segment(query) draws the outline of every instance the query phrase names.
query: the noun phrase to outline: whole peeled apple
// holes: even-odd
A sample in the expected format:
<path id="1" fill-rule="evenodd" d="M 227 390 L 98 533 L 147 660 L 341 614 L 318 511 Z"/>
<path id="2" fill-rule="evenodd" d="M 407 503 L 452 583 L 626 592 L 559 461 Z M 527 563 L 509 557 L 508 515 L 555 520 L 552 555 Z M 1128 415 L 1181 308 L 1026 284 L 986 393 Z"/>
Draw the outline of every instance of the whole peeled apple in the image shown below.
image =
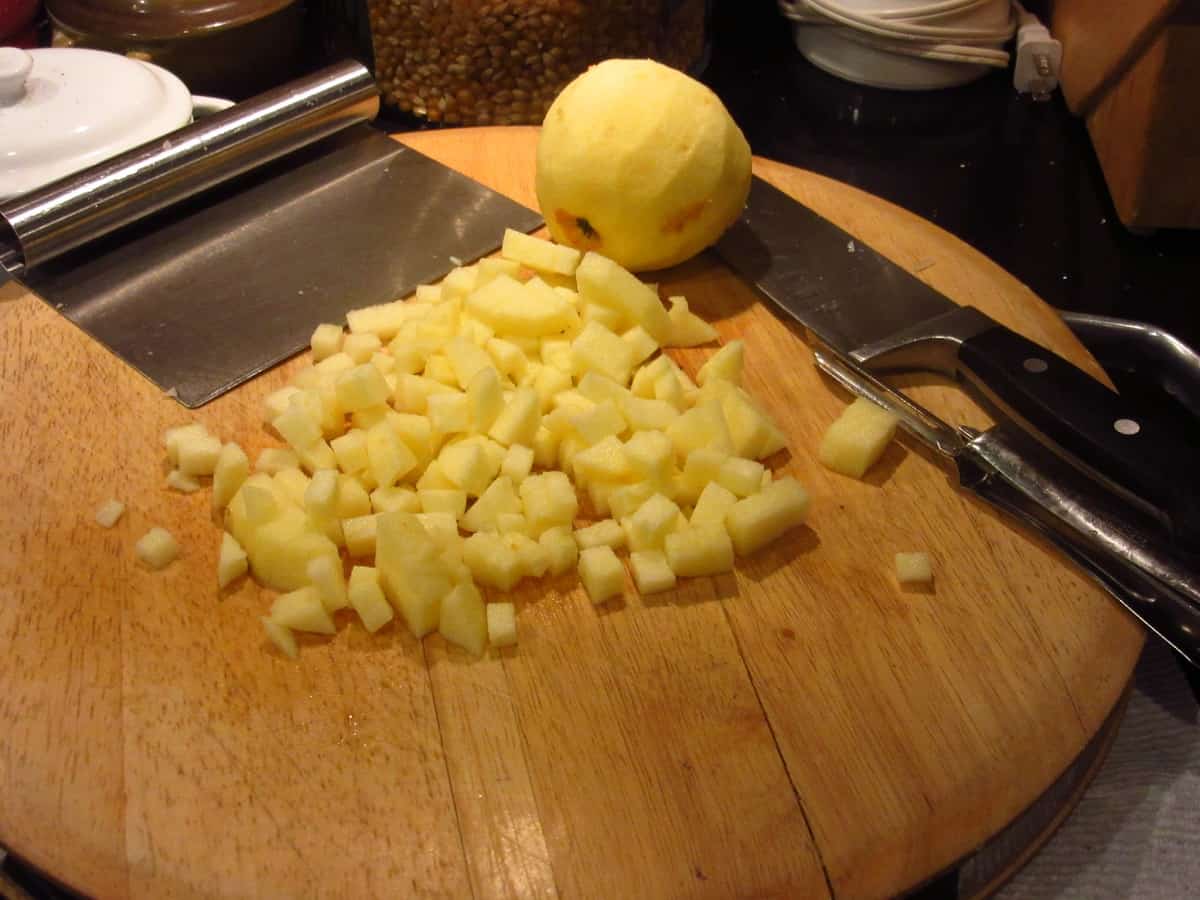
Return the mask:
<path id="1" fill-rule="evenodd" d="M 683 73 L 650 60 L 610 59 L 590 68 L 565 87 L 547 111 L 537 150 L 536 187 L 539 205 L 553 239 L 581 250 L 594 250 L 635 271 L 668 267 L 690 258 L 714 242 L 737 217 L 745 204 L 752 175 L 749 143 L 713 91 Z"/>

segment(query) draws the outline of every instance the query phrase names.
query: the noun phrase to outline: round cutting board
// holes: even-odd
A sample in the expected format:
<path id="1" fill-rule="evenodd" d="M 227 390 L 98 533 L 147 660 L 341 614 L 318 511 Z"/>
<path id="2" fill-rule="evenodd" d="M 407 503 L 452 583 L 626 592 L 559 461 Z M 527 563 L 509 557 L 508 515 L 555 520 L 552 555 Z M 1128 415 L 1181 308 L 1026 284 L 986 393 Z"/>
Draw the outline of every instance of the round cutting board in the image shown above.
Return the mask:
<path id="1" fill-rule="evenodd" d="M 196 418 L 253 454 L 270 442 L 259 424 L 261 400 L 307 361 L 298 358 L 190 415 L 40 301 L 11 285 L 0 291 L 0 591 L 0 843 L 68 884 L 102 897 L 262 896 L 883 897 L 914 886 L 958 864 L 972 892 L 984 892 L 1053 828 L 1100 758 L 1144 638 L 1127 615 L 1056 554 L 961 493 L 921 450 L 896 443 L 863 483 L 827 472 L 813 458 L 821 433 L 847 400 L 819 375 L 800 337 L 711 255 L 654 277 L 747 348 L 746 385 L 785 427 L 791 451 L 776 469 L 796 476 L 814 495 L 809 526 L 738 564 L 735 575 L 683 581 L 675 592 L 594 609 L 571 577 L 518 589 L 520 645 L 473 662 L 435 636 L 419 642 L 394 625 L 372 637 L 348 617 L 334 637 L 305 639 L 297 662 L 268 647 L 258 622 L 269 596 L 248 581 L 221 597 L 214 584 L 219 532 L 210 519 L 208 492 L 182 496 L 164 488 L 161 437 L 164 428 Z M 757 171 L 957 301 L 971 304 L 1100 374 L 1053 312 L 1011 277 L 953 237 L 889 204 L 812 174 L 759 159 Z M 535 129 L 429 132 L 400 139 L 532 206 Z M 952 386 L 911 378 L 905 389 L 950 421 L 984 425 L 982 414 Z M 164 525 L 180 539 L 183 557 L 159 574 L 136 564 L 131 545 L 151 525 Z M 930 592 L 901 592 L 891 572 L 894 552 L 924 549 L 935 559 L 936 585 Z M 123 498 L 129 510 L 114 530 L 99 529 L 92 514 L 107 497 Z M 677 352 L 692 374 L 712 348 Z"/>

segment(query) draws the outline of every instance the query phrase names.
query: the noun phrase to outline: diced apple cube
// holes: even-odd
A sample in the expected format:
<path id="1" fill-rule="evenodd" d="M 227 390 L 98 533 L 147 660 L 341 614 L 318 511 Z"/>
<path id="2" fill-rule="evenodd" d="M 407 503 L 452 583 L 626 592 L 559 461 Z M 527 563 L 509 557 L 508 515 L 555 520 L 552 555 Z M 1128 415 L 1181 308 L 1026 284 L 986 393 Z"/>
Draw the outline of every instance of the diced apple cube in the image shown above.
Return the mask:
<path id="1" fill-rule="evenodd" d="M 499 374 L 490 363 L 475 372 L 466 388 L 468 404 L 470 430 L 477 433 L 486 433 L 504 409 L 504 399 Z"/>
<path id="2" fill-rule="evenodd" d="M 414 310 L 412 305 L 402 300 L 352 310 L 347 313 L 347 322 L 352 333 L 370 332 L 379 335 L 382 340 L 389 340 L 398 333 L 405 323 L 412 318 Z"/>
<path id="3" fill-rule="evenodd" d="M 437 459 L 441 470 L 454 487 L 466 492 L 468 496 L 479 497 L 489 485 L 490 466 L 484 450 L 479 444 L 464 442 L 444 446 Z"/>
<path id="4" fill-rule="evenodd" d="M 664 430 L 680 415 L 679 411 L 671 402 L 658 399 L 649 399 L 631 396 L 623 400 L 622 411 L 631 430 L 637 432 L 655 430 Z M 669 374 L 663 378 L 675 378 Z"/>
<path id="5" fill-rule="evenodd" d="M 339 437 L 333 439 L 329 442 L 339 468 L 346 474 L 353 474 L 367 469 L 369 465 L 369 459 L 367 447 L 366 432 L 360 429 L 351 429 Z"/>
<path id="6" fill-rule="evenodd" d="M 584 303 L 581 315 L 581 320 L 583 324 L 594 322 L 605 327 L 609 330 L 617 333 L 627 330 L 630 324 L 622 311 L 617 309 L 596 304 L 590 304 Z"/>
<path id="7" fill-rule="evenodd" d="M 512 278 L 516 279 L 521 268 L 521 263 L 514 259 L 498 257 L 483 258 L 477 263 L 476 288 L 477 289 L 502 274 Z"/>
<path id="8" fill-rule="evenodd" d="M 630 517 L 629 537 L 628 542 L 631 550 L 652 550 L 661 549 L 666 537 L 675 527 L 680 511 L 675 503 L 658 493 L 650 498 Z"/>
<path id="9" fill-rule="evenodd" d="M 508 477 L 514 485 L 518 485 L 531 473 L 534 460 L 534 452 L 530 447 L 519 444 L 513 444 L 506 449 L 504 458 L 501 466 L 500 473 Z"/>
<path id="10" fill-rule="evenodd" d="M 224 445 L 219 453 L 213 473 L 213 484 L 212 505 L 214 510 L 221 510 L 227 505 L 249 475 L 249 459 L 240 446 L 232 442 Z"/>
<path id="11" fill-rule="evenodd" d="M 218 586 L 223 589 L 246 572 L 248 568 L 248 561 L 246 552 L 231 534 L 223 531 L 218 561 Z"/>
<path id="12" fill-rule="evenodd" d="M 664 431 L 672 441 L 679 456 L 685 457 L 696 449 L 705 448 L 727 455 L 732 452 L 732 443 L 719 405 L 706 404 L 689 410 L 675 418 Z"/>
<path id="13" fill-rule="evenodd" d="M 581 255 L 577 249 L 557 244 L 510 229 L 505 228 L 501 252 L 503 257 L 533 269 L 564 275 L 572 275 L 579 264 Z"/>
<path id="14" fill-rule="evenodd" d="M 520 498 L 531 533 L 539 535 L 546 530 L 557 525 L 570 526 L 578 512 L 578 499 L 574 488 L 565 474 L 559 471 L 552 471 L 528 477 L 520 485 Z"/>
<path id="15" fill-rule="evenodd" d="M 727 512 L 738 502 L 737 496 L 716 481 L 710 481 L 704 487 L 696 503 L 690 518 L 690 524 L 694 526 L 705 524 L 724 524 Z"/>
<path id="16" fill-rule="evenodd" d="M 519 347 L 509 341 L 498 338 L 493 338 L 488 341 L 485 347 L 500 372 L 515 380 L 519 380 L 525 373 L 529 363 L 528 359 Z"/>
<path id="17" fill-rule="evenodd" d="M 864 398 L 857 398 L 826 431 L 818 453 L 819 461 L 832 470 L 854 478 L 862 478 L 868 469 L 877 461 L 893 438 L 898 421 L 896 416 Z"/>
<path id="18" fill-rule="evenodd" d="M 671 569 L 678 577 L 689 577 L 715 575 L 732 570 L 734 557 L 732 542 L 724 527 L 717 523 L 693 526 L 667 535 L 664 544 L 666 557 Z"/>
<path id="19" fill-rule="evenodd" d="M 900 552 L 895 554 L 894 564 L 898 581 L 902 584 L 927 584 L 933 581 L 933 574 L 930 556 L 923 552 Z"/>
<path id="20" fill-rule="evenodd" d="M 295 659 L 298 654 L 298 648 L 293 633 L 287 628 L 274 622 L 268 617 L 259 617 L 266 633 L 273 645 L 290 658 Z"/>
<path id="21" fill-rule="evenodd" d="M 615 517 L 619 519 L 632 515 L 643 503 L 656 493 L 654 486 L 651 481 L 643 480 L 614 488 L 608 495 L 609 512 Z"/>
<path id="22" fill-rule="evenodd" d="M 152 569 L 157 570 L 163 569 L 179 556 L 179 546 L 171 534 L 166 530 L 160 527 L 153 527 L 135 543 L 135 552 L 139 559 Z"/>
<path id="23" fill-rule="evenodd" d="M 336 470 L 329 469 L 315 471 L 305 490 L 303 505 L 305 510 L 311 514 L 321 518 L 336 517 L 337 504 L 340 491 L 339 474 Z"/>
<path id="24" fill-rule="evenodd" d="M 540 287 L 528 287 L 508 276 L 501 274 L 473 292 L 466 300 L 466 308 L 471 314 L 491 327 L 497 334 L 505 336 L 536 337 L 560 333 L 571 325 L 575 314 L 571 304 L 543 283 L 535 279 L 529 284 L 537 283 Z"/>
<path id="25" fill-rule="evenodd" d="M 531 388 L 518 388 L 512 395 L 504 409 L 488 431 L 488 435 L 494 440 L 507 447 L 515 443 L 528 445 L 533 442 L 541 421 L 540 401 L 536 392 Z"/>
<path id="26" fill-rule="evenodd" d="M 532 380 L 532 387 L 538 395 L 540 409 L 544 412 L 552 407 L 555 399 L 559 394 L 571 390 L 572 382 L 570 375 L 565 371 L 549 366 L 544 366 L 537 370 Z"/>
<path id="27" fill-rule="evenodd" d="M 538 539 L 539 544 L 546 550 L 549 563 L 548 570 L 552 575 L 560 575 L 568 571 L 578 563 L 579 548 L 570 528 L 566 526 L 556 526 L 543 532 Z"/>
<path id="28" fill-rule="evenodd" d="M 583 550 L 599 546 L 606 546 L 614 548 L 622 548 L 626 542 L 625 534 L 618 522 L 612 519 L 605 519 L 588 526 L 574 531 L 574 537 L 580 549 Z"/>
<path id="29" fill-rule="evenodd" d="M 487 641 L 490 645 L 497 648 L 512 646 L 517 643 L 515 607 L 512 602 L 486 604 Z"/>
<path id="30" fill-rule="evenodd" d="M 572 428 L 588 446 L 593 446 L 606 438 L 620 435 L 626 428 L 626 422 L 616 404 L 611 400 L 604 400 L 586 411 L 569 417 Z"/>
<path id="31" fill-rule="evenodd" d="M 338 476 L 338 493 L 335 511 L 336 516 L 343 519 L 366 515 L 373 510 L 368 492 L 358 480 L 351 476 L 343 474 Z"/>
<path id="32" fill-rule="evenodd" d="M 395 358 L 388 353 L 378 350 L 370 355 L 368 361 L 383 373 L 387 381 L 389 376 L 394 373 L 396 369 Z M 389 380 L 389 387 L 394 388 L 393 383 Z M 336 392 L 334 392 L 334 397 L 336 400 Z"/>
<path id="33" fill-rule="evenodd" d="M 510 590 L 521 578 L 521 561 L 516 551 L 497 534 L 486 532 L 479 532 L 468 537 L 463 543 L 463 560 L 471 571 L 475 579 L 481 583 L 505 591 Z"/>
<path id="34" fill-rule="evenodd" d="M 624 446 L 618 438 L 610 435 L 594 445 L 575 453 L 572 462 L 577 479 L 586 482 L 592 480 L 618 482 L 632 478 L 633 470 L 625 453 Z"/>
<path id="35" fill-rule="evenodd" d="M 386 403 L 390 393 L 384 377 L 377 368 L 367 362 L 340 374 L 335 382 L 337 401 L 344 410 L 349 412 Z"/>
<path id="36" fill-rule="evenodd" d="M 475 266 L 457 266 L 444 277 L 441 283 L 441 301 L 445 301 L 465 297 L 475 289 L 477 280 L 477 270 Z"/>
<path id="37" fill-rule="evenodd" d="M 496 517 L 496 529 L 500 534 L 517 533 L 528 534 L 528 523 L 523 514 L 519 513 L 506 513 L 499 513 Z"/>
<path id="38" fill-rule="evenodd" d="M 418 492 L 422 513 L 445 513 L 451 515 L 456 521 L 464 515 L 467 502 L 467 492 L 463 490 L 427 490 Z"/>
<path id="39" fill-rule="evenodd" d="M 624 593 L 624 569 L 611 547 L 606 544 L 585 549 L 580 552 L 578 563 L 580 577 L 592 603 L 598 605 Z"/>
<path id="40" fill-rule="evenodd" d="M 321 556 L 309 561 L 306 571 L 308 577 L 326 611 L 332 613 L 348 606 L 345 578 L 341 560 L 326 556 Z"/>
<path id="41" fill-rule="evenodd" d="M 541 578 L 546 572 L 550 563 L 549 553 L 539 542 L 533 539 L 527 534 L 517 531 L 501 533 L 501 538 L 517 555 L 520 569 L 522 576 Z"/>
<path id="42" fill-rule="evenodd" d="M 695 502 L 708 484 L 718 480 L 721 468 L 728 456 L 724 452 L 702 446 L 688 453 L 678 484 L 679 496 L 686 502 Z"/>
<path id="43" fill-rule="evenodd" d="M 279 625 L 294 631 L 303 631 L 324 634 L 334 634 L 336 630 L 332 619 L 322 603 L 316 588 L 310 584 L 276 597 L 270 611 L 270 620 Z"/>
<path id="44" fill-rule="evenodd" d="M 630 567 L 639 593 L 643 595 L 657 593 L 673 589 L 676 585 L 676 576 L 669 565 L 665 555 L 661 550 L 642 550 L 632 552 L 630 556 Z"/>
<path id="45" fill-rule="evenodd" d="M 299 467 L 299 459 L 292 449 L 272 447 L 263 449 L 256 458 L 254 466 L 255 471 L 270 474 L 274 474 L 282 469 Z"/>
<path id="46" fill-rule="evenodd" d="M 352 333 L 344 338 L 342 350 L 355 364 L 361 364 L 369 362 L 373 354 L 381 349 L 382 343 L 378 335 L 373 333 Z"/>
<path id="47" fill-rule="evenodd" d="M 472 428 L 471 406 L 466 394 L 458 391 L 431 395 L 428 399 L 428 416 L 433 430 L 442 435 L 471 432 Z"/>
<path id="48" fill-rule="evenodd" d="M 465 391 L 477 373 L 484 369 L 493 368 L 492 360 L 485 351 L 468 338 L 460 336 L 452 339 L 445 345 L 444 352 L 451 366 L 458 386 Z"/>
<path id="49" fill-rule="evenodd" d="M 761 463 L 751 460 L 738 457 L 729 457 L 721 465 L 717 479 L 720 484 L 739 497 L 747 497 L 758 492 L 762 488 L 764 468 Z"/>
<path id="50" fill-rule="evenodd" d="M 487 645 L 487 622 L 484 601 L 477 588 L 469 581 L 456 584 L 442 600 L 438 630 L 442 637 L 477 657 L 483 653 Z"/>
<path id="51" fill-rule="evenodd" d="M 740 385 L 744 363 L 744 342 L 740 340 L 733 340 L 722 347 L 702 366 L 697 375 L 697 382 L 703 386 L 710 380 L 717 379 Z"/>
<path id="52" fill-rule="evenodd" d="M 608 376 L 622 385 L 628 384 L 633 365 L 633 351 L 630 345 L 603 325 L 594 321 L 587 324 L 571 344 L 571 360 L 574 373 L 582 373 L 593 370 Z"/>
<path id="53" fill-rule="evenodd" d="M 668 316 L 670 323 L 670 335 L 664 345 L 674 347 L 691 347 L 715 341 L 719 338 L 717 331 L 701 318 L 690 311 L 687 300 L 682 296 L 673 296 L 668 298 L 669 307 Z"/>
<path id="54" fill-rule="evenodd" d="M 376 513 L 389 512 L 395 510 L 412 513 L 421 512 L 421 505 L 416 491 L 408 487 L 396 486 L 376 488 L 369 494 L 372 510 Z"/>
<path id="55" fill-rule="evenodd" d="M 640 478 L 657 480 L 665 478 L 669 475 L 674 461 L 674 452 L 672 441 L 661 431 L 645 430 L 637 432 L 625 442 L 624 451 L 632 471 Z"/>
<path id="56" fill-rule="evenodd" d="M 341 523 L 344 541 L 347 552 L 353 558 L 369 558 L 375 556 L 376 552 L 377 522 L 378 514 L 368 514 L 342 519 Z"/>
<path id="57" fill-rule="evenodd" d="M 208 434 L 207 430 L 201 423 L 195 422 L 186 425 L 176 426 L 166 429 L 163 436 L 164 445 L 166 449 L 169 462 L 174 468 L 179 466 L 179 446 L 181 441 L 195 437 Z M 299 393 L 296 389 L 289 393 Z M 285 409 L 287 400 L 283 401 Z"/>
<path id="58" fill-rule="evenodd" d="M 401 614 L 413 635 L 419 638 L 438 628 L 441 599 L 449 592 L 452 583 L 439 559 L 438 547 L 416 516 L 400 512 L 380 514 L 377 520 L 376 565 L 386 595 L 392 604 Z"/>
<path id="59" fill-rule="evenodd" d="M 100 505 L 96 512 L 95 517 L 96 522 L 102 527 L 107 528 L 112 528 L 122 516 L 125 510 L 125 506 L 121 501 L 114 499 L 109 499 Z"/>
<path id="60" fill-rule="evenodd" d="M 498 529 L 497 516 L 502 513 L 522 513 L 522 505 L 509 477 L 502 475 L 494 480 L 481 494 L 477 500 L 461 519 L 461 526 L 464 530 L 473 532 L 494 531 Z"/>
<path id="61" fill-rule="evenodd" d="M 269 587 L 284 591 L 293 590 L 308 584 L 307 567 L 309 561 L 320 556 L 328 556 L 335 560 L 339 558 L 338 547 L 325 535 L 314 528 L 303 513 L 296 509 L 288 509 L 256 530 L 251 544 L 242 543 L 248 553 L 251 569 L 257 579 Z"/>
<path id="62" fill-rule="evenodd" d="M 377 487 L 390 487 L 417 465 L 417 459 L 410 448 L 397 436 L 391 424 L 386 420 L 373 426 L 367 431 L 366 440 L 369 469 Z"/>
<path id="63" fill-rule="evenodd" d="M 167 474 L 166 481 L 168 487 L 176 491 L 183 493 L 191 493 L 201 490 L 201 483 L 191 476 L 187 475 L 176 469 L 171 471 Z"/>
<path id="64" fill-rule="evenodd" d="M 553 466 L 557 456 L 562 435 L 553 433 L 544 425 L 539 427 L 534 439 L 532 446 L 535 464 L 544 468 L 549 468 Z"/>
<path id="65" fill-rule="evenodd" d="M 316 362 L 310 371 L 315 371 L 321 375 L 331 378 L 354 367 L 357 363 L 349 353 L 339 350 L 326 358 Z"/>
<path id="66" fill-rule="evenodd" d="M 446 476 L 439 461 L 435 460 L 430 462 L 416 483 L 417 490 L 441 489 L 459 489 L 459 485 Z"/>
<path id="67" fill-rule="evenodd" d="M 348 585 L 347 596 L 348 601 L 358 614 L 365 630 L 373 634 L 394 618 L 393 611 L 384 594 L 376 567 L 354 566 L 351 571 Z"/>
<path id="68" fill-rule="evenodd" d="M 314 362 L 318 362 L 335 354 L 341 349 L 343 338 L 343 329 L 339 325 L 327 323 L 317 326 L 312 335 L 310 343 Z"/>
<path id="69" fill-rule="evenodd" d="M 219 439 L 207 433 L 187 432 L 179 436 L 176 443 L 176 449 L 179 471 L 185 475 L 194 476 L 211 475 L 214 471 L 222 446 Z"/>
<path id="70" fill-rule="evenodd" d="M 630 322 L 641 326 L 661 345 L 668 341 L 671 331 L 670 319 L 655 290 L 640 281 L 632 274 L 613 261 L 595 252 L 589 252 L 584 256 L 575 273 L 581 297 L 585 303 L 596 303 L 621 310 Z"/>
<path id="71" fill-rule="evenodd" d="M 297 457 L 302 468 L 310 472 L 320 469 L 333 468 L 336 464 L 336 457 L 328 443 L 323 440 L 318 441 L 306 447 L 297 449 Z"/>
<path id="72" fill-rule="evenodd" d="M 640 325 L 636 325 L 621 333 L 621 338 L 629 344 L 633 352 L 633 365 L 639 365 L 651 356 L 659 347 L 658 342 Z"/>
<path id="73" fill-rule="evenodd" d="M 739 555 L 744 556 L 754 552 L 789 529 L 805 522 L 809 505 L 809 495 L 800 484 L 789 476 L 774 481 L 759 493 L 739 501 L 726 513 L 725 526 Z"/>

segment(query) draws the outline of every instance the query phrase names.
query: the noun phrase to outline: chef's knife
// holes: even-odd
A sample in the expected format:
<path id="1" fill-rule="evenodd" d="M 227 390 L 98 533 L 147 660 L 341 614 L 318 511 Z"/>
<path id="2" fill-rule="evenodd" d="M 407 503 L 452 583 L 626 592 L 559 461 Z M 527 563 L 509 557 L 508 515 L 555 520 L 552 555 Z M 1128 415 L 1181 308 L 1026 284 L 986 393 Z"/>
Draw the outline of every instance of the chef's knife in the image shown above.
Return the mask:
<path id="1" fill-rule="evenodd" d="M 1052 352 L 995 322 L 977 309 L 956 304 L 846 232 L 766 182 L 755 177 L 744 214 L 720 239 L 716 248 L 725 261 L 831 348 L 873 371 L 936 371 L 964 380 L 989 403 L 1077 465 L 1121 491 L 1150 505 L 1167 524 L 1173 536 L 1184 545 L 1200 546 L 1200 484 L 1193 464 L 1198 452 L 1172 423 L 1130 410 L 1120 396 Z"/>
<path id="2" fill-rule="evenodd" d="M 1046 538 L 1101 585 L 1149 629 L 1196 666 L 1200 666 L 1200 579 L 1186 558 L 1155 541 L 1136 512 L 1118 503 L 1094 482 L 1008 422 L 982 432 L 951 427 L 924 408 L 828 349 L 818 347 L 813 353 L 818 367 L 852 393 L 867 398 L 898 416 L 901 427 L 940 456 L 953 471 L 959 485 L 1023 525 Z"/>

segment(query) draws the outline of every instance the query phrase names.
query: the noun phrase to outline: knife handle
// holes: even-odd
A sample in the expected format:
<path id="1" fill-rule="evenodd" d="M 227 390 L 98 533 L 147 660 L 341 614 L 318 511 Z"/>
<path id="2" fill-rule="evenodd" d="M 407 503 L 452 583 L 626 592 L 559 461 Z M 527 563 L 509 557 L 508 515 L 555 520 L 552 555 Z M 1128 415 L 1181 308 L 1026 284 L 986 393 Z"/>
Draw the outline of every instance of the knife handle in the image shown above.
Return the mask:
<path id="1" fill-rule="evenodd" d="M 1120 396 L 1062 358 L 1007 328 L 994 326 L 965 339 L 958 348 L 959 372 L 1005 413 L 1025 423 L 1108 480 L 1157 508 L 1166 520 L 1174 539 L 1183 546 L 1200 548 L 1200 484 L 1195 473 L 1200 448 L 1190 446 L 1182 431 L 1160 417 L 1146 416 L 1128 408 Z"/>

